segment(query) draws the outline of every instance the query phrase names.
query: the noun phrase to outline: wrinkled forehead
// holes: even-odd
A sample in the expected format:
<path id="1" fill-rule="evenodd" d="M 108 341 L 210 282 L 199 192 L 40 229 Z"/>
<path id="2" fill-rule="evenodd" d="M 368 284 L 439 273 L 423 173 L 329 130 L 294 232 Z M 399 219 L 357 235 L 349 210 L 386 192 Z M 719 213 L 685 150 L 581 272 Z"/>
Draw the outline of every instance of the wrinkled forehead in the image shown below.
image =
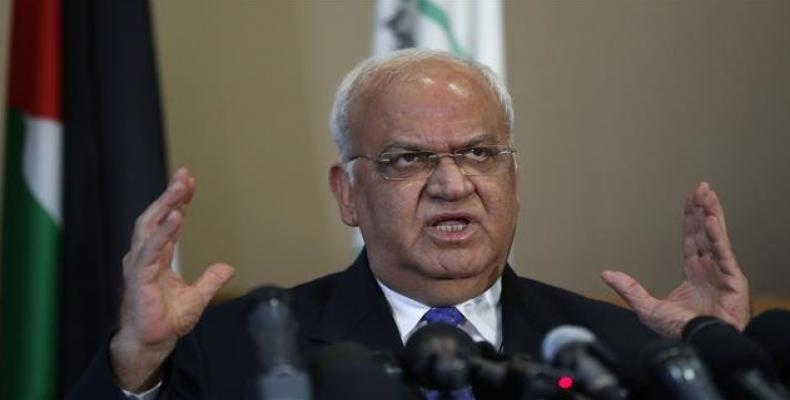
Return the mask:
<path id="1" fill-rule="evenodd" d="M 357 87 L 358 92 L 352 95 L 353 100 L 350 105 L 349 124 L 352 142 L 367 141 L 371 135 L 380 135 L 382 129 L 408 126 L 413 129 L 418 123 L 409 121 L 421 121 L 421 127 L 440 133 L 442 127 L 460 132 L 467 128 L 484 129 L 491 133 L 507 134 L 506 118 L 494 91 L 478 71 L 461 62 L 452 60 L 423 60 L 405 65 L 388 65 L 371 72 Z M 429 126 L 432 121 L 441 126 Z"/>

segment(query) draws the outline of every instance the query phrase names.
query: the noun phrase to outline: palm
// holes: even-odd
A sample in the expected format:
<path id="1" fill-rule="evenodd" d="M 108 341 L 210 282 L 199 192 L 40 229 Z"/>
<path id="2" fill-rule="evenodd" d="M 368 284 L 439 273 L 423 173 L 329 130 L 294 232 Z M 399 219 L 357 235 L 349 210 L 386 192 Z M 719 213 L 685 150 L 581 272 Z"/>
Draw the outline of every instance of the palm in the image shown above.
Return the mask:
<path id="1" fill-rule="evenodd" d="M 186 284 L 180 275 L 167 268 L 157 280 L 140 288 L 139 296 L 136 300 L 136 313 L 138 317 L 134 323 L 142 341 L 147 344 L 154 344 L 173 338 L 182 336 L 191 330 L 198 320 L 208 301 L 201 294 L 197 289 Z"/>
<path id="2" fill-rule="evenodd" d="M 735 258 L 727 234 L 723 211 L 716 195 L 705 182 L 688 196 L 684 205 L 683 242 L 685 280 L 664 299 L 660 300 L 653 297 L 636 281 L 625 273 L 608 271 L 604 272 L 604 279 L 634 310 L 643 322 L 661 334 L 670 337 L 678 337 L 689 320 L 700 315 L 709 315 L 717 317 L 742 329 L 750 318 L 748 283 Z"/>

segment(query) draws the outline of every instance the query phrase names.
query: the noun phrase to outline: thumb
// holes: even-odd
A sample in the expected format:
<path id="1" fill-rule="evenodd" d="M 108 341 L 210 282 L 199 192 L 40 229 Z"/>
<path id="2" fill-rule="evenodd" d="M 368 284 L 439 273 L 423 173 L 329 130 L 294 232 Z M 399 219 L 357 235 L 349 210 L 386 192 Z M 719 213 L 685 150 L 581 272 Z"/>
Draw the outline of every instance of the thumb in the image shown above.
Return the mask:
<path id="1" fill-rule="evenodd" d="M 630 307 L 640 318 L 649 315 L 651 311 L 657 304 L 658 300 L 652 296 L 640 283 L 626 273 L 615 271 L 606 270 L 602 272 L 601 277 L 609 287 L 617 293 Z"/>
<path id="2" fill-rule="evenodd" d="M 227 264 L 221 263 L 217 263 L 210 266 L 204 271 L 195 284 L 195 286 L 201 294 L 205 302 L 208 303 L 213 298 L 217 291 L 229 281 L 234 276 L 234 268 Z"/>

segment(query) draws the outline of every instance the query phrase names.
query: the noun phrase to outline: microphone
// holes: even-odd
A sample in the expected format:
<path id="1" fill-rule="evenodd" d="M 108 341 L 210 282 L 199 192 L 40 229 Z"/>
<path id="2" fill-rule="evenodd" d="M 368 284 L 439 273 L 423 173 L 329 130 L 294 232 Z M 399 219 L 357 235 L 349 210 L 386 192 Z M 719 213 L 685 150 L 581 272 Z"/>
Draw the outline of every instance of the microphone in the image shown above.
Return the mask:
<path id="1" fill-rule="evenodd" d="M 773 309 L 764 312 L 753 319 L 746 327 L 744 331 L 745 335 L 763 347 L 773 359 L 781 380 L 783 381 L 785 385 L 790 385 L 790 310 Z"/>
<path id="2" fill-rule="evenodd" d="M 459 328 L 445 324 L 428 324 L 415 332 L 408 340 L 402 354 L 402 364 L 407 378 L 426 388 L 447 392 L 463 388 L 469 385 L 471 370 L 468 359 L 473 356 L 479 356 L 479 349 L 472 339 Z"/>
<path id="3" fill-rule="evenodd" d="M 664 390 L 673 398 L 679 400 L 696 400 L 700 399 L 713 400 L 724 400 L 712 380 L 705 366 L 691 347 L 677 342 L 663 339 L 652 343 L 641 353 L 641 364 L 649 376 L 659 383 Z"/>
<path id="4" fill-rule="evenodd" d="M 423 387 L 448 392 L 466 387 L 471 385 L 476 399 L 494 398 L 543 399 L 573 399 L 574 379 L 569 372 L 539 364 L 526 356 L 507 358 L 498 353 L 488 342 L 475 343 L 464 331 L 456 327 L 444 324 L 430 324 L 423 327 L 413 334 L 407 342 L 402 357 L 405 376 Z"/>
<path id="5" fill-rule="evenodd" d="M 763 400 L 786 400 L 790 399 L 786 391 L 778 382 L 768 354 L 758 345 L 743 335 L 734 327 L 714 317 L 702 316 L 693 319 L 685 325 L 683 332 L 683 339 L 694 346 L 702 358 L 711 368 L 718 383 L 727 395 L 740 399 Z"/>
<path id="6" fill-rule="evenodd" d="M 248 319 L 248 327 L 257 346 L 261 370 L 257 380 L 257 387 L 260 398 L 266 400 L 311 400 L 311 394 L 309 377 L 302 368 L 295 341 L 297 325 L 290 307 L 290 300 L 288 294 L 285 290 L 272 286 L 267 286 L 259 289 L 253 295 L 258 299 L 249 314 Z"/>
<path id="7" fill-rule="evenodd" d="M 313 378 L 316 399 L 345 399 L 349 400 L 362 399 L 400 400 L 418 398 L 408 390 L 402 381 L 402 372 L 400 367 L 390 355 L 382 352 L 374 352 L 358 344 L 349 342 L 339 342 L 325 347 L 317 353 L 311 364 L 311 374 Z"/>
<path id="8" fill-rule="evenodd" d="M 584 392 L 594 399 L 609 400 L 621 400 L 627 398 L 628 392 L 620 383 L 618 378 L 607 365 L 613 357 L 596 339 L 593 333 L 586 329 L 578 326 L 565 325 L 552 329 L 543 340 L 541 349 L 544 360 L 555 366 L 573 371 L 582 390 Z"/>

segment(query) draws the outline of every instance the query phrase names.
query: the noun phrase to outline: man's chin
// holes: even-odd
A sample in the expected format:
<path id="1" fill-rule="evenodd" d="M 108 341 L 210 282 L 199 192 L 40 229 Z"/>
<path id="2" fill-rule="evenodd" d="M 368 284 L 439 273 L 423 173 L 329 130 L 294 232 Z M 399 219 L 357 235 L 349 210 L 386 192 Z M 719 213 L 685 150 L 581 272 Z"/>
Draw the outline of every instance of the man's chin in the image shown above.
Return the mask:
<path id="1" fill-rule="evenodd" d="M 461 279 L 471 279 L 486 274 L 491 268 L 490 264 L 480 260 L 474 252 L 468 251 L 461 251 L 460 249 L 455 251 L 445 251 L 437 255 L 432 262 L 428 263 L 420 268 L 426 275 L 434 279 L 446 280 Z"/>

